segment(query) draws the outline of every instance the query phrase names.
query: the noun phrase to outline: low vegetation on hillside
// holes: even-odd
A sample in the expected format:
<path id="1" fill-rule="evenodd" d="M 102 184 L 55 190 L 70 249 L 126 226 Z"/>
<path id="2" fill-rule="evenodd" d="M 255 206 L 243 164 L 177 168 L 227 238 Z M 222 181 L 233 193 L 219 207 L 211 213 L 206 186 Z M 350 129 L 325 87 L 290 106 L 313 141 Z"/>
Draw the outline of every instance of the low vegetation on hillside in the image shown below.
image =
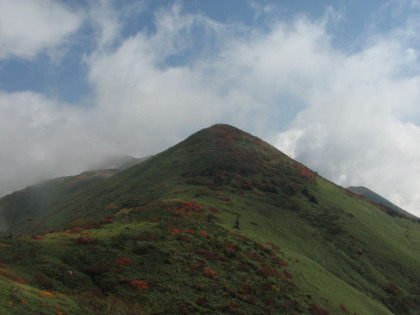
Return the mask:
<path id="1" fill-rule="evenodd" d="M 32 218 L 10 228 L 0 240 L 0 297 L 0 314 L 36 313 L 49 314 L 216 314 L 280 314 L 414 314 L 420 310 L 420 224 L 404 218 L 390 216 L 375 205 L 327 181 L 303 165 L 291 159 L 263 141 L 231 126 L 217 125 L 199 132 L 177 145 L 129 169 L 86 186 L 74 193 L 60 194 L 43 210 L 31 213 Z M 28 205 L 16 196 L 0 199 L 4 211 L 18 211 Z"/>

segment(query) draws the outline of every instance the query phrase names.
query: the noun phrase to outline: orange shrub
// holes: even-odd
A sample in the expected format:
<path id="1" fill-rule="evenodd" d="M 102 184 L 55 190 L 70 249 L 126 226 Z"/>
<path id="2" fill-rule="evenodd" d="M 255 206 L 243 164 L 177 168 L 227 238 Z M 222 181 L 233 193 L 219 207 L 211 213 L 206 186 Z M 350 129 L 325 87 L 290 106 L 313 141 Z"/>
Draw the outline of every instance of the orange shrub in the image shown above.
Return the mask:
<path id="1" fill-rule="evenodd" d="M 132 282 L 131 280 L 131 286 L 135 288 L 135 289 L 142 290 L 146 290 L 148 289 L 148 285 L 146 281 L 137 281 L 133 280 Z"/>

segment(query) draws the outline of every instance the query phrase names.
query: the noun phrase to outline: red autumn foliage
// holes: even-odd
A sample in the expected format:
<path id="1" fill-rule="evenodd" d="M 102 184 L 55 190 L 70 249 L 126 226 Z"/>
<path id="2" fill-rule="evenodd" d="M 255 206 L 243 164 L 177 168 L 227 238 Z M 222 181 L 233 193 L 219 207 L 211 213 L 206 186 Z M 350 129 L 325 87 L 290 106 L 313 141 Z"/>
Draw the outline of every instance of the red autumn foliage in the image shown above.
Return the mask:
<path id="1" fill-rule="evenodd" d="M 309 181 L 315 183 L 316 183 L 316 173 L 311 170 L 303 165 L 298 163 L 297 162 L 294 166 L 296 173 L 300 176 L 305 178 Z"/>
<path id="2" fill-rule="evenodd" d="M 354 197 L 358 199 L 364 199 L 364 197 L 351 191 L 347 189 L 343 188 L 344 190 L 349 196 Z"/>
<path id="3" fill-rule="evenodd" d="M 341 310 L 342 310 L 346 313 L 348 313 L 347 307 L 345 305 L 341 304 L 339 305 Z"/>
<path id="4" fill-rule="evenodd" d="M 245 263 L 238 263 L 235 268 L 237 270 L 235 271 L 239 271 L 250 272 L 252 269 L 253 268 L 249 265 Z"/>
<path id="5" fill-rule="evenodd" d="M 286 270 L 285 269 L 284 274 L 287 278 L 292 279 L 293 277 L 293 275 L 289 272 Z"/>
<path id="6" fill-rule="evenodd" d="M 230 252 L 235 252 L 235 248 L 231 245 L 233 244 L 226 244 L 225 247 L 226 250 Z"/>
<path id="7" fill-rule="evenodd" d="M 401 293 L 401 289 L 394 283 L 388 283 L 384 286 L 384 290 L 389 293 L 395 295 L 399 295 Z"/>
<path id="8" fill-rule="evenodd" d="M 45 277 L 43 274 L 37 273 L 35 276 L 35 282 L 39 284 L 39 285 L 42 289 L 46 289 L 49 290 L 53 288 L 53 284 L 47 279 Z"/>
<path id="9" fill-rule="evenodd" d="M 270 283 L 266 281 L 262 284 L 264 285 L 262 286 L 264 290 L 269 291 L 267 290 L 271 290 L 272 287 Z"/>
<path id="10" fill-rule="evenodd" d="M 324 309 L 320 306 L 314 303 L 311 303 L 311 305 L 309 311 L 311 314 L 316 315 L 329 315 L 329 312 Z"/>
<path id="11" fill-rule="evenodd" d="M 248 254 L 245 254 L 245 258 L 246 257 L 250 259 L 254 259 L 260 262 L 262 262 L 264 260 L 259 254 L 254 251 L 252 251 Z"/>
<path id="12" fill-rule="evenodd" d="M 263 246 L 259 245 L 258 244 L 258 249 L 261 251 L 271 255 L 272 257 L 273 255 L 273 254 L 271 250 Z"/>
<path id="13" fill-rule="evenodd" d="M 208 302 L 206 297 L 199 297 L 198 299 L 197 297 L 196 303 L 197 305 L 202 306 L 207 304 Z"/>
<path id="14" fill-rule="evenodd" d="M 183 202 L 178 201 L 170 204 L 160 204 L 156 206 L 159 208 L 164 209 L 164 210 L 173 212 L 176 216 L 184 216 L 186 215 L 191 216 L 191 213 L 195 212 L 200 213 L 204 212 L 204 208 L 199 204 L 193 201 L 191 202 L 187 201 L 183 201 Z"/>
<path id="15" fill-rule="evenodd" d="M 359 242 L 361 240 L 359 239 L 354 235 L 352 234 L 349 234 L 349 237 L 353 239 L 354 240 Z"/>
<path id="16" fill-rule="evenodd" d="M 32 234 L 31 239 L 39 240 L 42 240 L 44 238 L 34 235 L 33 236 Z"/>
<path id="17" fill-rule="evenodd" d="M 272 247 L 278 251 L 280 250 L 280 247 L 270 242 L 266 242 L 266 245 L 268 245 Z"/>
<path id="18" fill-rule="evenodd" d="M 248 284 L 242 284 L 241 286 L 241 290 L 240 288 L 239 293 L 244 294 L 249 294 L 251 293 L 251 289 Z"/>
<path id="19" fill-rule="evenodd" d="M 174 235 L 180 233 L 185 233 L 193 235 L 197 234 L 196 233 L 194 230 L 190 229 L 185 229 L 173 228 L 171 232 L 170 230 L 170 234 Z"/>
<path id="20" fill-rule="evenodd" d="M 74 227 L 74 229 L 73 227 L 70 231 L 70 234 L 80 234 L 82 231 L 79 229 Z"/>
<path id="21" fill-rule="evenodd" d="M 190 242 L 190 238 L 186 235 L 180 235 L 176 238 L 183 242 Z"/>
<path id="22" fill-rule="evenodd" d="M 92 237 L 80 237 L 75 240 L 78 244 L 88 245 L 86 244 L 96 244 L 97 240 L 96 238 Z"/>
<path id="23" fill-rule="evenodd" d="M 281 277 L 282 275 L 280 271 L 271 265 L 267 262 L 262 262 L 255 272 L 257 275 L 266 276 L 274 276 Z"/>
<path id="24" fill-rule="evenodd" d="M 274 258 L 273 256 L 273 263 L 279 266 L 287 266 L 287 261 L 284 260 L 279 257 L 275 256 Z"/>
<path id="25" fill-rule="evenodd" d="M 123 257 L 119 259 L 116 259 L 116 264 L 126 266 L 130 266 L 132 265 L 132 261 L 131 259 L 126 257 Z"/>
<path id="26" fill-rule="evenodd" d="M 245 299 L 246 302 L 250 304 L 254 303 L 254 298 L 255 297 L 248 295 Z"/>
<path id="27" fill-rule="evenodd" d="M 238 312 L 238 309 L 239 305 L 235 302 L 231 302 L 222 306 L 222 310 L 230 314 L 234 314 Z"/>
<path id="28" fill-rule="evenodd" d="M 134 280 L 130 282 L 131 286 L 138 290 L 147 290 L 148 288 L 148 283 L 145 281 L 138 281 Z"/>
<path id="29" fill-rule="evenodd" d="M 1 268 L 0 271 L 0 276 L 4 277 L 12 281 L 22 284 L 27 284 L 26 281 L 17 276 L 13 274 L 8 272 L 5 270 Z"/>
<path id="30" fill-rule="evenodd" d="M 270 305 L 272 305 L 273 301 L 271 297 L 267 298 L 263 301 L 267 304 Z"/>
<path id="31" fill-rule="evenodd" d="M 204 268 L 203 273 L 203 275 L 209 278 L 213 279 L 217 279 L 217 276 L 215 275 L 215 271 L 209 268 Z"/>
<path id="32" fill-rule="evenodd" d="M 213 213 L 221 213 L 221 211 L 216 208 L 209 206 L 209 210 Z"/>
<path id="33" fill-rule="evenodd" d="M 218 253 L 212 252 L 208 250 L 204 249 L 197 249 L 196 251 L 197 253 L 202 255 L 206 257 L 206 259 L 214 261 L 219 260 L 226 260 L 226 257 L 222 256 Z"/>

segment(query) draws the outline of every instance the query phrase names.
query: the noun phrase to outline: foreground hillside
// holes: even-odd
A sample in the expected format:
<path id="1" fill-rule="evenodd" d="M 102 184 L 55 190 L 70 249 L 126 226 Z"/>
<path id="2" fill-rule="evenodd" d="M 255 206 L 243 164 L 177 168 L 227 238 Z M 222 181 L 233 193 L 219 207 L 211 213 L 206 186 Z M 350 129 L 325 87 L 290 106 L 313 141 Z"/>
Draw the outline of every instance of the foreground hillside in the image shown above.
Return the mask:
<path id="1" fill-rule="evenodd" d="M 216 125 L 198 132 L 177 145 L 127 170 L 93 183 L 77 193 L 57 195 L 45 208 L 31 214 L 31 218 L 9 228 L 0 242 L 0 314 L 26 314 L 30 313 L 57 314 L 103 313 L 112 314 L 206 314 L 225 313 L 248 314 L 279 313 L 328 314 L 415 314 L 420 311 L 420 224 L 403 218 L 390 216 L 379 207 L 327 181 L 259 139 L 230 126 Z M 28 206 L 26 201 L 16 196 L 12 199 L 0 199 L 3 213 L 18 212 L 17 201 L 21 202 L 21 210 Z"/>

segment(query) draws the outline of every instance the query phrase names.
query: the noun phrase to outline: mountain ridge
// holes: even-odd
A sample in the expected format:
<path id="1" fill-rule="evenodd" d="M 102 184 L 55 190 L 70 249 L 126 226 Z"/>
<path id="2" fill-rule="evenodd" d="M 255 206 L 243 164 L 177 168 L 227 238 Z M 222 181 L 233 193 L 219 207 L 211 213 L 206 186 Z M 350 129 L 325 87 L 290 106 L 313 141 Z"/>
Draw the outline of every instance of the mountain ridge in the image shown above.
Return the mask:
<path id="1" fill-rule="evenodd" d="M 396 212 L 394 215 L 402 215 L 408 217 L 412 219 L 416 220 L 420 219 L 418 217 L 403 209 L 394 204 L 385 198 L 366 187 L 362 186 L 350 186 L 345 189 L 347 189 L 352 192 L 362 196 L 377 203 L 378 204 L 383 206 Z"/>
<path id="2" fill-rule="evenodd" d="M 420 278 L 418 245 L 420 241 L 420 229 L 417 223 L 391 216 L 369 202 L 324 179 L 305 166 L 293 160 L 262 140 L 229 125 L 215 125 L 197 132 L 178 144 L 131 168 L 102 180 L 77 194 L 65 197 L 23 225 L 11 237 L 1 237 L 0 262 L 9 269 L 0 270 L 1 294 L 5 302 L 9 296 L 29 299 L 32 303 L 13 302 L 13 306 L 0 305 L 0 310 L 6 313 L 41 309 L 43 291 L 63 294 L 69 305 L 59 304 L 70 313 L 80 313 L 80 307 L 94 314 L 96 309 L 104 313 L 231 313 L 244 314 L 279 313 L 339 314 L 348 312 L 362 314 L 416 313 L 420 306 L 420 289 L 416 280 Z M 7 202 L 2 198 L 0 204 L 7 208 Z"/>

